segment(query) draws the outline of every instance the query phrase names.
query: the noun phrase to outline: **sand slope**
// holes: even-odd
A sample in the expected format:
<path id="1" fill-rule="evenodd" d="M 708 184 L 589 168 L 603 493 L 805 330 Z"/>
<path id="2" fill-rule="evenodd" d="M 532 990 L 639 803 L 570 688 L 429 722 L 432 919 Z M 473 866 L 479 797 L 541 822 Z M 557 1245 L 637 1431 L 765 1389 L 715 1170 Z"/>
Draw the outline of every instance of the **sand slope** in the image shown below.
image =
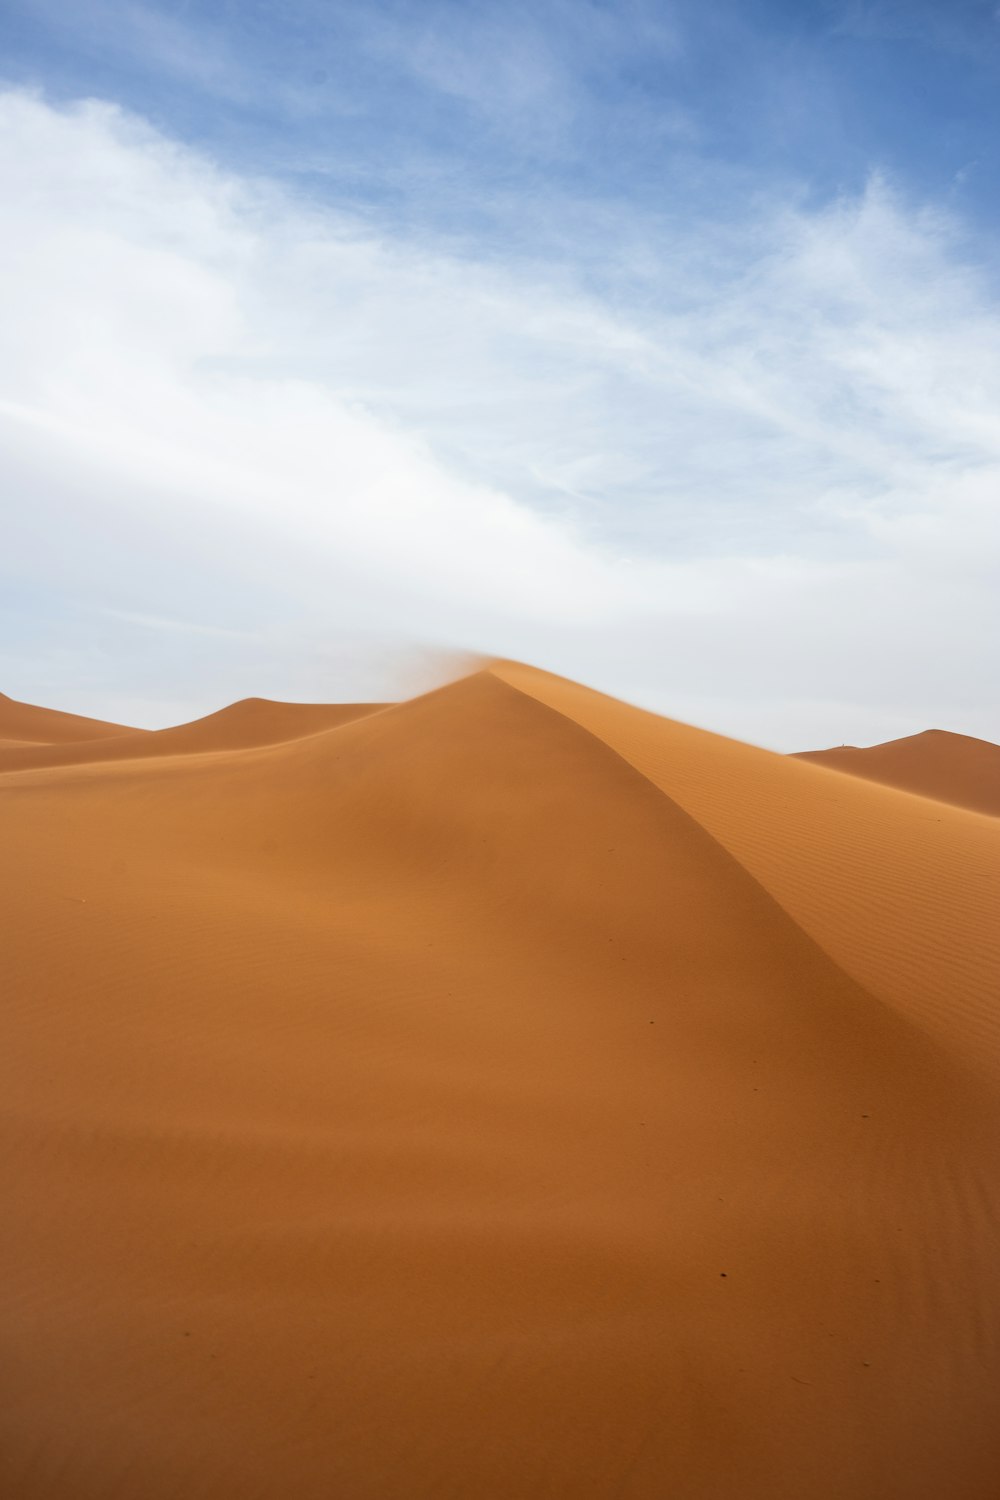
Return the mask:
<path id="1" fill-rule="evenodd" d="M 25 745 L 56 744 L 77 741 L 91 741 L 124 734 L 141 735 L 144 731 L 128 729 L 124 726 L 19 702 L 0 693 L 0 747 Z"/>
<path id="2" fill-rule="evenodd" d="M 237 750 L 294 739 L 335 727 L 384 707 L 379 704 L 329 704 L 289 703 L 250 697 L 189 723 L 156 731 L 123 730 L 109 725 L 110 735 L 39 745 L 0 745 L 0 772 L 89 762 Z"/>
<path id="3" fill-rule="evenodd" d="M 447 688 L 325 730 L 264 746 L 9 771 L 0 778 L 8 936 L 1 951 L 4 1222 L 0 1250 L 7 1352 L 0 1477 L 18 1497 L 505 1497 L 990 1497 L 1000 1488 L 997 1236 L 996 945 L 983 885 L 1000 875 L 997 823 L 858 780 L 669 723 L 527 668 L 500 663 Z M 926 884 L 936 871 L 944 914 L 928 935 Z M 934 960 L 931 989 L 912 982 Z"/>
<path id="4" fill-rule="evenodd" d="M 598 736 L 653 783 L 677 799 L 772 895 L 830 956 L 864 986 L 973 1065 L 995 1074 L 1000 1064 L 1000 876 L 998 830 L 995 820 L 853 778 L 847 779 L 792 757 L 783 757 L 629 707 L 571 683 L 510 664 L 498 664 L 496 671 Z"/>
<path id="5" fill-rule="evenodd" d="M 865 748 L 844 746 L 822 751 L 800 753 L 797 758 L 986 814 L 1000 817 L 1000 746 L 972 737 L 939 730 L 929 730 L 919 734 Z"/>

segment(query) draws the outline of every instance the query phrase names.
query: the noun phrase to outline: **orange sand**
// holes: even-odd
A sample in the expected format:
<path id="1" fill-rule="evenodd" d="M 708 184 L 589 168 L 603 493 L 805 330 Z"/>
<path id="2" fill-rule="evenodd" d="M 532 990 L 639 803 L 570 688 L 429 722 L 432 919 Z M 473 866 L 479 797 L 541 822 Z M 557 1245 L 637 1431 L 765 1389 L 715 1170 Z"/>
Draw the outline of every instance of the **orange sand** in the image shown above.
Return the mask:
<path id="1" fill-rule="evenodd" d="M 286 703 L 253 698 L 238 702 L 198 720 L 159 731 L 147 731 L 109 725 L 43 710 L 30 710 L 44 715 L 50 738 L 47 744 L 20 744 L 11 737 L 0 740 L 0 771 L 82 763 L 89 761 L 167 756 L 172 754 L 245 749 L 304 736 L 338 726 L 385 705 L 312 704 Z M 92 724 L 93 734 L 76 742 L 70 731 L 77 724 Z M 28 708 L 0 700 L 0 734 L 10 734 L 6 725 L 5 707 Z M 64 731 L 58 721 L 63 719 L 73 721 Z"/>
<path id="2" fill-rule="evenodd" d="M 141 735 L 144 731 L 127 729 L 123 726 L 19 702 L 0 693 L 0 746 L 27 744 L 57 744 L 82 741 L 90 741 L 124 734 Z"/>
<path id="3" fill-rule="evenodd" d="M 909 791 L 927 797 L 995 816 L 1000 815 L 1000 746 L 975 738 L 939 730 L 929 730 L 919 734 L 866 748 L 844 746 L 822 751 L 801 753 L 797 758 Z"/>
<path id="4" fill-rule="evenodd" d="M 679 1500 L 993 1500 L 999 1492 L 1000 1027 L 1000 829 L 993 819 L 674 724 L 529 668 L 501 663 L 402 706 L 294 719 L 288 705 L 244 704 L 106 759 L 12 767 L 1 773 L 4 905 L 1 1277 L 6 1345 L 0 1490 L 22 1499 L 414 1500 L 423 1497 Z"/>

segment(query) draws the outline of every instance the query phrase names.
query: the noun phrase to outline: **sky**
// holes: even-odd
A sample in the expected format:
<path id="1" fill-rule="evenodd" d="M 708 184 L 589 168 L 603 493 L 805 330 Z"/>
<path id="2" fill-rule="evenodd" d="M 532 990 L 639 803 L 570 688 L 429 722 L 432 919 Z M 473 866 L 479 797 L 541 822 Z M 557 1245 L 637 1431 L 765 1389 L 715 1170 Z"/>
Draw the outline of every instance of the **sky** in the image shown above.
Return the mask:
<path id="1" fill-rule="evenodd" d="M 782 750 L 879 741 L 933 726 L 1000 740 L 1000 7 L 975 0 L 532 0 L 73 0 L 0 0 L 0 510 L 0 689 L 13 697 L 156 728 L 250 695 L 307 700 L 382 699 L 420 690 L 461 662 L 490 654 L 527 660 L 669 715 Z"/>

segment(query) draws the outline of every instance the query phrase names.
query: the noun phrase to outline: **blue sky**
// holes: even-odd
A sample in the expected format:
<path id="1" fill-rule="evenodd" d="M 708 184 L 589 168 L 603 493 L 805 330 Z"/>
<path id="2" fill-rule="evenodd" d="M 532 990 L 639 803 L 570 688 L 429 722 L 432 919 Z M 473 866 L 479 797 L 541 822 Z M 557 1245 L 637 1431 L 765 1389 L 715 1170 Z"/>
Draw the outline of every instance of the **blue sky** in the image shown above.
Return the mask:
<path id="1" fill-rule="evenodd" d="M 784 748 L 905 733 L 934 723 L 1000 739 L 994 704 L 1000 432 L 1000 284 L 993 251 L 1000 212 L 1000 10 L 984 3 L 569 3 L 124 3 L 120 0 L 6 0 L 1 11 L 4 198 L 13 226 L 1 259 L 9 326 L 0 347 L 0 418 L 8 431 L 2 479 L 10 515 L 0 658 L 6 692 L 159 724 L 245 693 L 324 698 L 405 690 L 424 647 L 520 655 L 682 717 Z"/>
<path id="2" fill-rule="evenodd" d="M 991 0 L 747 0 L 668 4 L 647 0 L 542 0 L 538 3 L 415 0 L 411 3 L 287 0 L 283 3 L 130 3 L 126 0 L 5 0 L 5 72 L 11 81 L 41 86 L 58 100 L 90 95 L 113 99 L 146 116 L 161 130 L 209 151 L 232 166 L 301 180 L 310 190 L 457 229 L 479 228 L 454 199 L 472 189 L 478 209 L 516 238 L 510 198 L 593 195 L 662 213 L 675 192 L 710 205 L 722 185 L 742 197 L 779 187 L 820 198 L 860 188 L 875 167 L 921 195 L 957 197 L 970 217 L 987 225 L 996 213 L 1000 96 L 1000 20 Z"/>

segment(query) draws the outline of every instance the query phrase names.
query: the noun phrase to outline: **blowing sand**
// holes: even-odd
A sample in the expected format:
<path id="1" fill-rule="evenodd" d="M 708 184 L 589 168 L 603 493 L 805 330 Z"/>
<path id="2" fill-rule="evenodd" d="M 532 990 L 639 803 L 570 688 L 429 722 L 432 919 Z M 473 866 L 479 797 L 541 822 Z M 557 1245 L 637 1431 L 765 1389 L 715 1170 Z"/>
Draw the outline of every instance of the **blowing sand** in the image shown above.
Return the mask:
<path id="1" fill-rule="evenodd" d="M 415 1500 L 419 1497 L 687 1500 L 994 1500 L 1000 1490 L 1000 1179 L 1000 829 L 995 818 L 674 724 L 529 668 L 502 663 L 397 707 L 246 704 L 157 735 L 90 723 L 89 739 L 49 713 L 0 700 L 2 943 L 3 1402 L 0 1490 L 22 1499 Z"/>

